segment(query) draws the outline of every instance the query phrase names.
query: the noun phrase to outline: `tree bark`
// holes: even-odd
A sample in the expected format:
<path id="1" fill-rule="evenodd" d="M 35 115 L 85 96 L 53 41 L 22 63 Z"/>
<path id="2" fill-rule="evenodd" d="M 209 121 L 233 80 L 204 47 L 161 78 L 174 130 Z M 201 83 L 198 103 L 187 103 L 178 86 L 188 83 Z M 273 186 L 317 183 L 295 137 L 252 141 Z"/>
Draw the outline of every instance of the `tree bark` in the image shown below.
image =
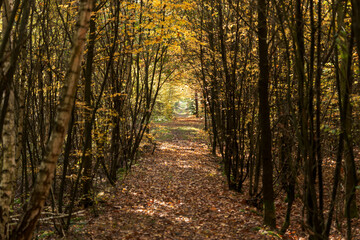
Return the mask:
<path id="1" fill-rule="evenodd" d="M 7 239 L 8 225 L 11 201 L 13 193 L 13 177 L 16 173 L 15 154 L 15 131 L 13 131 L 15 127 L 14 114 L 14 93 L 12 84 L 7 81 L 6 88 L 3 95 L 4 100 L 2 105 L 4 117 L 2 131 L 3 129 L 2 137 L 3 153 L 0 159 L 1 162 L 0 167 L 0 233 L 0 239 Z M 12 15 L 13 7 L 13 1 L 5 1 L 3 16 L 3 29 L 7 29 L 9 27 L 10 15 Z M 2 74 L 6 73 L 11 61 L 5 61 L 1 70 Z M 10 51 L 10 45 L 6 44 L 4 47 L 4 52 L 9 53 Z M 6 37 L 4 33 L 2 38 Z"/>
<path id="2" fill-rule="evenodd" d="M 353 157 L 353 146 L 351 134 L 352 128 L 352 107 L 350 102 L 350 98 L 352 89 L 352 60 L 354 36 L 355 32 L 352 30 L 350 37 L 345 30 L 345 10 L 347 2 L 345 1 L 339 5 L 338 10 L 337 19 L 339 31 L 338 36 L 338 46 L 337 46 L 340 59 L 339 66 L 339 104 L 343 104 L 341 107 L 345 114 L 339 116 L 342 129 L 345 138 L 344 147 L 345 186 L 346 206 L 345 215 L 351 218 L 358 216 L 358 213 L 356 203 L 356 198 L 353 192 L 357 183 L 356 178 L 356 169 Z"/>
<path id="3" fill-rule="evenodd" d="M 353 25 L 355 36 L 358 55 L 360 55 L 360 2 L 357 0 L 352 0 L 352 17 Z M 359 59 L 359 65 L 360 63 L 360 57 Z"/>
<path id="4" fill-rule="evenodd" d="M 14 93 L 12 88 L 8 91 L 9 97 L 9 101 L 5 118 L 3 130 L 3 137 L 2 141 L 3 145 L 3 162 L 1 171 L 0 194 L 0 239 L 6 239 L 7 237 L 8 224 L 11 202 L 13 195 L 13 188 L 16 177 L 15 145 L 16 141 L 15 131 L 14 110 L 15 112 L 14 103 Z"/>
<path id="5" fill-rule="evenodd" d="M 14 191 L 16 184 L 17 171 L 21 154 L 22 140 L 22 129 L 24 108 L 22 94 L 23 93 L 22 88 L 18 92 L 20 99 L 15 100 L 15 95 L 13 79 L 13 75 L 15 71 L 15 64 L 18 58 L 18 53 L 20 52 L 11 49 L 11 42 L 13 40 L 13 34 L 5 32 L 4 35 L 9 34 L 9 42 L 5 47 L 5 53 L 12 56 L 7 58 L 1 69 L 5 86 L 4 99 L 7 99 L 6 104 L 4 100 L 3 109 L 4 118 L 3 125 L 3 134 L 0 134 L 2 136 L 3 152 L 2 161 L 0 165 L 0 239 L 6 239 L 8 236 L 8 225 L 11 203 L 14 196 Z M 3 28 L 7 29 L 11 23 L 13 16 L 18 7 L 14 7 L 14 2 L 9 0 L 5 2 L 5 9 L 3 19 Z M 23 13 L 20 25 L 20 30 L 24 30 L 27 24 L 27 20 L 30 9 L 28 3 L 24 3 L 22 6 Z M 15 46 L 20 46 L 19 39 L 17 39 Z M 15 112 L 18 113 L 16 122 Z M 19 103 L 17 110 L 16 108 L 16 103 Z M 22 84 L 19 84 L 21 88 Z"/>
<path id="6" fill-rule="evenodd" d="M 84 132 L 85 136 L 85 141 L 82 159 L 84 168 L 84 173 L 82 178 L 83 196 L 83 205 L 86 207 L 90 206 L 92 203 L 90 192 L 92 184 L 92 137 L 92 127 L 93 123 L 92 118 L 92 111 L 91 98 L 92 92 L 91 88 L 92 80 L 93 67 L 93 63 L 95 52 L 96 25 L 95 20 L 95 16 L 93 16 L 90 21 L 89 30 L 89 42 L 88 46 L 86 67 L 85 74 L 85 86 L 84 90 L 85 106 L 86 106 L 85 113 L 85 128 Z M 97 0 L 93 0 L 95 5 Z"/>
<path id="7" fill-rule="evenodd" d="M 195 116 L 198 117 L 199 117 L 199 104 L 198 93 L 196 89 L 195 91 L 195 95 L 194 99 L 195 103 Z"/>
<path id="8" fill-rule="evenodd" d="M 267 20 L 266 11 L 267 7 L 266 0 L 258 0 L 258 33 L 259 55 L 259 66 L 260 74 L 258 83 L 259 97 L 259 124 L 261 134 L 260 147 L 260 157 L 262 162 L 263 172 L 262 182 L 263 184 L 264 217 L 264 224 L 265 224 L 272 228 L 276 228 L 276 222 L 274 202 L 273 177 L 272 154 L 271 148 L 272 146 L 272 140 L 270 122 L 269 93 L 268 87 L 269 83 L 269 69 L 268 56 L 267 33 Z"/>
<path id="9" fill-rule="evenodd" d="M 57 161 L 60 154 L 67 130 L 75 97 L 77 84 L 80 74 L 81 62 L 83 55 L 84 46 L 86 41 L 86 34 L 88 30 L 91 13 L 93 5 L 93 0 L 81 0 L 79 13 L 78 28 L 75 33 L 72 52 L 69 64 L 69 69 L 67 73 L 61 95 L 54 126 L 51 131 L 49 139 L 47 143 L 45 157 L 41 163 L 33 191 L 31 194 L 30 200 L 26 210 L 22 216 L 21 219 L 13 233 L 10 239 L 15 239 L 19 240 L 26 239 L 31 239 L 33 231 L 39 218 L 51 186 Z"/>

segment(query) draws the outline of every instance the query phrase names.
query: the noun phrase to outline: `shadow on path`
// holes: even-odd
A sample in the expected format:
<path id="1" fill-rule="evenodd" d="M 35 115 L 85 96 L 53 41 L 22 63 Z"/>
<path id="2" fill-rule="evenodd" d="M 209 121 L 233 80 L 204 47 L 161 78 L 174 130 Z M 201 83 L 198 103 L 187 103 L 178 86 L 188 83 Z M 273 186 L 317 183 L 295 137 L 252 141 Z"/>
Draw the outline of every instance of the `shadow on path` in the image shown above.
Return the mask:
<path id="1" fill-rule="evenodd" d="M 273 239 L 269 236 L 261 234 L 258 230 L 261 225 L 261 218 L 255 209 L 249 208 L 241 199 L 241 195 L 235 192 L 228 191 L 221 170 L 218 158 L 212 157 L 206 143 L 200 120 L 189 117 L 183 117 L 171 122 L 157 125 L 153 129 L 158 142 L 158 146 L 154 155 L 145 155 L 133 168 L 131 173 L 124 182 L 116 191 L 108 194 L 109 199 L 102 205 L 102 212 L 98 218 L 94 218 L 83 228 L 83 232 L 78 239 L 131 239 Z"/>

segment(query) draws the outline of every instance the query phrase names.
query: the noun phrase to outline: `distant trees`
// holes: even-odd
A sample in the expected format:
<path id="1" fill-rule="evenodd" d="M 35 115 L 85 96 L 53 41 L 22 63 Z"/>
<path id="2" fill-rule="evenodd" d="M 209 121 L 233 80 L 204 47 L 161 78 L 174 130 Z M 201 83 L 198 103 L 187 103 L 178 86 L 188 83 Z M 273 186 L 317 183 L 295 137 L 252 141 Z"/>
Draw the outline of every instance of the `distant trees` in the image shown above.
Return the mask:
<path id="1" fill-rule="evenodd" d="M 54 125 L 56 126 L 51 129 L 49 139 L 47 142 L 44 158 L 41 163 L 30 199 L 26 209 L 11 238 L 16 239 L 31 239 L 33 231 L 39 218 L 43 208 L 52 183 L 58 160 L 66 134 L 70 119 L 76 93 L 77 83 L 80 76 L 81 64 L 86 37 L 93 6 L 93 1 L 89 0 L 82 0 L 80 4 L 78 24 L 78 28 L 73 39 L 73 47 L 69 62 L 69 68 L 66 74 L 62 91 L 60 97 L 60 101 L 57 110 Z"/>
<path id="2" fill-rule="evenodd" d="M 170 4 L 166 1 L 112 1 L 92 1 L 88 0 L 72 1 L 53 1 L 43 0 L 35 1 L 8 0 L 0 2 L 3 18 L 1 25 L 2 34 L 0 48 L 0 130 L 1 136 L 0 155 L 0 239 L 29 239 L 44 208 L 54 214 L 63 214 L 62 218 L 54 222 L 54 228 L 61 234 L 70 227 L 72 214 L 79 206 L 88 207 L 94 204 L 99 186 L 105 178 L 112 185 L 128 171 L 136 160 L 141 140 L 148 129 L 155 103 L 161 88 L 178 70 L 181 25 L 187 24 L 176 12 L 185 11 L 191 6 L 187 3 L 176 3 Z M 16 213 L 25 211 L 21 219 L 15 222 L 10 216 L 11 208 Z"/>
<path id="3" fill-rule="evenodd" d="M 282 190 L 286 194 L 287 208 L 280 232 L 285 232 L 290 225 L 293 202 L 301 201 L 303 208 L 303 225 L 312 239 L 328 239 L 334 221 L 347 220 L 347 235 L 351 238 L 351 218 L 358 217 L 356 192 L 358 188 L 358 155 L 360 128 L 359 79 L 360 23 L 359 4 L 356 0 L 308 1 L 238 0 L 170 1 L 166 0 L 48 1 L 0 0 L 2 12 L 0 54 L 0 238 L 28 239 L 31 234 L 43 208 L 54 213 L 64 213 L 65 217 L 54 222 L 54 227 L 60 234 L 71 226 L 71 215 L 78 206 L 93 206 L 100 183 L 107 182 L 113 185 L 134 165 L 142 138 L 148 134 L 152 114 L 162 88 L 166 82 L 179 76 L 180 68 L 186 66 L 187 75 L 195 78 L 199 86 L 194 87 L 202 97 L 198 96 L 198 109 L 203 104 L 213 155 L 220 153 L 229 189 L 241 192 L 247 189 L 247 202 L 260 208 L 264 205 L 264 223 L 275 228 L 275 215 L 283 214 L 274 208 L 274 200 Z M 26 212 L 20 221 L 12 222 L 11 209 L 17 214 L 22 208 Z M 94 5 L 90 18 L 89 5 Z"/>
<path id="4" fill-rule="evenodd" d="M 356 175 L 357 163 L 354 149 L 358 148 L 359 117 L 358 86 L 353 82 L 358 82 L 359 65 L 353 62 L 359 56 L 352 50 L 357 39 L 358 17 L 358 5 L 353 1 L 334 1 L 330 3 L 323 1 L 215 1 L 209 0 L 200 2 L 196 8 L 196 15 L 189 16 L 193 31 L 200 44 L 192 48 L 198 58 L 194 73 L 203 89 L 203 97 L 206 101 L 206 118 L 211 120 L 212 151 L 221 153 L 229 188 L 241 191 L 244 183 L 249 190 L 248 201 L 258 207 L 264 206 L 264 222 L 271 227 L 275 226 L 274 213 L 270 214 L 269 209 L 273 209 L 271 199 L 281 190 L 286 192 L 288 206 L 281 232 L 285 232 L 289 225 L 293 201 L 302 200 L 304 209 L 303 223 L 312 240 L 328 238 L 335 212 L 342 214 L 336 214 L 337 222 L 347 218 L 347 230 L 349 240 L 351 235 L 351 218 L 358 217 L 355 194 L 359 179 Z M 256 35 L 259 39 L 259 49 L 256 48 Z M 275 168 L 271 179 L 271 164 Z M 253 17 L 257 11 L 258 19 Z"/>

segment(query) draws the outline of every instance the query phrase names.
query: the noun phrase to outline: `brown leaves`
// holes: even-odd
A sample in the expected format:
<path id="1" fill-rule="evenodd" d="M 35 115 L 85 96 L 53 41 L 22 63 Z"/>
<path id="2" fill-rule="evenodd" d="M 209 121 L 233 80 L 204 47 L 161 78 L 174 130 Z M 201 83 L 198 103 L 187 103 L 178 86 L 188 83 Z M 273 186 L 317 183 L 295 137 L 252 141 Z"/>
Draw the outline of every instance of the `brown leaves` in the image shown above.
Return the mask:
<path id="1" fill-rule="evenodd" d="M 182 131 L 186 126 L 201 131 L 202 127 L 200 120 L 192 118 L 181 118 L 176 121 L 164 124 L 154 129 L 167 129 L 168 138 L 162 140 L 154 155 L 149 154 L 144 156 L 139 163 L 132 168 L 132 172 L 116 192 L 109 193 L 108 202 L 99 207 L 103 213 L 94 221 L 86 227 L 86 238 L 91 239 L 279 239 L 275 233 L 263 228 L 261 211 L 247 204 L 246 195 L 228 190 L 219 165 L 220 160 L 212 157 L 205 141 L 195 137 L 188 138 L 188 134 L 194 135 L 194 131 Z M 293 230 L 283 239 L 299 239 L 299 234 Z"/>

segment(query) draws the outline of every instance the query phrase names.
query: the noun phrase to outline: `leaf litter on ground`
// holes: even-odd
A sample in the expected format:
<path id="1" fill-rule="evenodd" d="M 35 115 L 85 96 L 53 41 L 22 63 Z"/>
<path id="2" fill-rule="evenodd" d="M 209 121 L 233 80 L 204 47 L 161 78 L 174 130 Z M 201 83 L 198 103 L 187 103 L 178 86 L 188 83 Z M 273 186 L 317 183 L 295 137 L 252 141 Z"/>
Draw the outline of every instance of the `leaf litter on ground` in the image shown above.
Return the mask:
<path id="1" fill-rule="evenodd" d="M 262 221 L 261 211 L 247 204 L 246 195 L 228 189 L 224 176 L 221 170 L 221 158 L 217 156 L 212 156 L 205 137 L 202 120 L 192 117 L 182 117 L 170 122 L 162 123 L 152 126 L 157 143 L 156 151 L 152 154 L 144 154 L 132 168 L 131 172 L 116 189 L 106 192 L 107 196 L 98 208 L 100 213 L 98 217 L 92 217 L 89 212 L 88 224 L 84 225 L 81 231 L 71 231 L 66 239 L 225 239 L 306 239 L 306 235 L 302 229 L 300 222 L 301 207 L 295 205 L 293 211 L 295 216 L 289 229 L 283 236 L 263 226 Z M 277 200 L 277 209 L 285 212 L 286 204 L 282 201 Z M 278 216 L 278 224 L 283 223 L 283 216 Z M 338 234 L 331 239 L 342 239 Z"/>

